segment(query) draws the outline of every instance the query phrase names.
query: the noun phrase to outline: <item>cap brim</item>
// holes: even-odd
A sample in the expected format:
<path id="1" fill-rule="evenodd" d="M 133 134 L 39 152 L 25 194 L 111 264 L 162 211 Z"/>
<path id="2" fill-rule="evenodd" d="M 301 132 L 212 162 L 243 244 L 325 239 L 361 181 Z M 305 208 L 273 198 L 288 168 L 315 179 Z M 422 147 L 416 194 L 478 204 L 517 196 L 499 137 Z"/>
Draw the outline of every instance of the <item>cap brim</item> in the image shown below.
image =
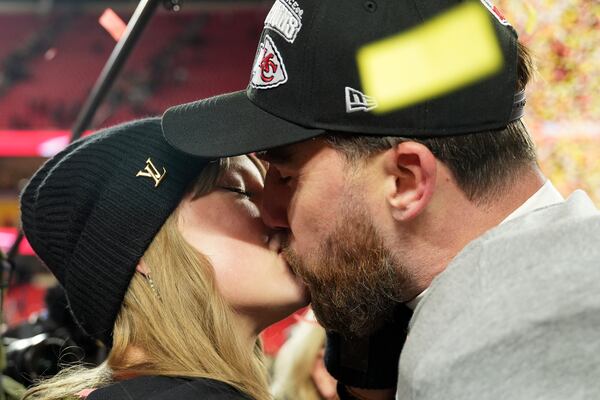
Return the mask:
<path id="1" fill-rule="evenodd" d="M 208 158 L 214 158 L 234 156 L 268 149 L 298 142 L 318 136 L 324 133 L 324 129 L 313 129 L 294 124 L 264 111 L 249 100 L 245 91 L 239 91 L 169 108 L 163 115 L 162 124 L 164 134 L 168 143 L 174 147 L 186 153 Z"/>

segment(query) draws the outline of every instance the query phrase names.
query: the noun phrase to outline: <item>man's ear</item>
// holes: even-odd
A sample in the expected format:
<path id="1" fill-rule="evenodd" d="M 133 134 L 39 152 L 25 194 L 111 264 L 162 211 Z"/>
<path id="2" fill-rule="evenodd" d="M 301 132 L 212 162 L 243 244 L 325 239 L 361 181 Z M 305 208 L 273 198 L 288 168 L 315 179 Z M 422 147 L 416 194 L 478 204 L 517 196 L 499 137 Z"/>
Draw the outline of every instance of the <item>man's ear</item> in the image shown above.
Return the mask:
<path id="1" fill-rule="evenodd" d="M 436 158 L 427 147 L 417 142 L 408 141 L 403 142 L 388 150 L 385 155 L 385 171 L 390 184 L 386 186 L 386 200 L 392 209 L 392 216 L 399 221 L 408 221 L 419 215 L 428 205 L 432 197 L 436 185 L 437 163 Z"/>

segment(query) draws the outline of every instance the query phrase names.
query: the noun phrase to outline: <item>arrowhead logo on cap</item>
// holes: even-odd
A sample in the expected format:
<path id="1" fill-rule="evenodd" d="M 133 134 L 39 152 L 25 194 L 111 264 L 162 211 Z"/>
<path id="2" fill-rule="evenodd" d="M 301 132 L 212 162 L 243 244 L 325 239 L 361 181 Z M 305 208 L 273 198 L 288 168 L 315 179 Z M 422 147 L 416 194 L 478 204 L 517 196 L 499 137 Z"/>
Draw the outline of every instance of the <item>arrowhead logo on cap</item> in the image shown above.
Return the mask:
<path id="1" fill-rule="evenodd" d="M 509 21 L 508 21 L 500 10 L 489 0 L 481 0 L 482 3 L 493 15 L 502 25 L 509 26 L 511 25 Z"/>
<path id="2" fill-rule="evenodd" d="M 287 72 L 281 56 L 273 41 L 269 35 L 265 35 L 265 39 L 261 44 L 252 71 L 251 86 L 258 89 L 267 89 L 276 87 L 287 82 Z"/>

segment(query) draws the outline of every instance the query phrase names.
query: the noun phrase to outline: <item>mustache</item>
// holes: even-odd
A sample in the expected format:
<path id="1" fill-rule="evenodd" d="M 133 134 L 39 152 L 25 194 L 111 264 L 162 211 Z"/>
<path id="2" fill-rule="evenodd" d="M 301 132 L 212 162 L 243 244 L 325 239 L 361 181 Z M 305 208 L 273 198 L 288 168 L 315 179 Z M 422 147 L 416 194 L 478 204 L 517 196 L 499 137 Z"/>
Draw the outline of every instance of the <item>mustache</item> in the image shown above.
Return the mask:
<path id="1" fill-rule="evenodd" d="M 299 260 L 301 260 L 300 256 L 294 251 L 289 242 L 289 239 L 287 239 L 282 243 L 281 252 L 284 260 L 288 265 L 294 275 L 299 276 L 305 285 L 307 282 L 303 275 L 302 270 L 301 264 L 305 264 Z"/>

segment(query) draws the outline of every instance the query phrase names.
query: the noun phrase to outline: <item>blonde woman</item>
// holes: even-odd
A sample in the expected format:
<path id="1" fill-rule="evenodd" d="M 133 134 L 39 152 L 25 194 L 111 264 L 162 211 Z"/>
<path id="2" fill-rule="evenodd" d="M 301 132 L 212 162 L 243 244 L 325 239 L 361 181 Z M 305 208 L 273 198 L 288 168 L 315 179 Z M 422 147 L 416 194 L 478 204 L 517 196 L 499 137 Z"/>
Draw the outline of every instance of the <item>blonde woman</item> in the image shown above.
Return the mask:
<path id="1" fill-rule="evenodd" d="M 33 177 L 21 197 L 23 230 L 38 255 L 65 288 L 71 311 L 80 327 L 110 348 L 107 360 L 97 368 L 72 367 L 30 389 L 24 399 L 112 399 L 270 399 L 258 335 L 267 326 L 307 304 L 307 293 L 280 256 L 281 239 L 261 222 L 259 209 L 263 185 L 263 168 L 257 160 L 246 156 L 209 162 L 174 151 L 163 139 L 160 119 L 145 119 L 108 129 L 76 142 L 47 162 Z"/>
<path id="2" fill-rule="evenodd" d="M 271 386 L 273 395 L 275 400 L 292 400 L 296 399 L 309 400 L 332 400 L 337 398 L 336 389 L 336 381 L 325 368 L 323 359 L 326 336 L 325 330 L 319 325 L 310 309 L 305 318 L 293 326 L 290 336 L 281 348 L 278 353 L 273 366 L 273 381 Z"/>

